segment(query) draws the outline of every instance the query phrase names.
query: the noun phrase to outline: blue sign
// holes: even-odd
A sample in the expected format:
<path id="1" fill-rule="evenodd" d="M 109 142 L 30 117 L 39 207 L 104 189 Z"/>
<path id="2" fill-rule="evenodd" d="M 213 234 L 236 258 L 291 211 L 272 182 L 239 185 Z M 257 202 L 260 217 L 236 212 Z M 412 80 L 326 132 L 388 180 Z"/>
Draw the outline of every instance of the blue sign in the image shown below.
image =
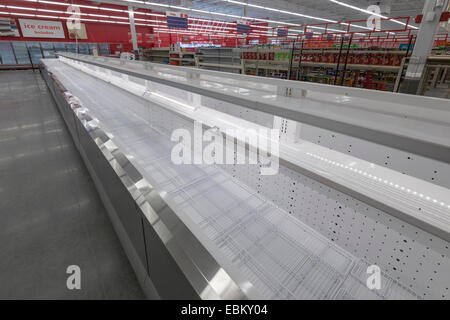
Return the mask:
<path id="1" fill-rule="evenodd" d="M 400 44 L 399 49 L 402 50 L 408 50 L 408 44 Z M 414 46 L 414 44 L 410 44 L 412 45 L 409 45 L 409 50 L 413 50 Z"/>
<path id="2" fill-rule="evenodd" d="M 245 21 L 237 21 L 237 25 L 236 23 L 237 28 L 237 30 L 236 28 L 237 33 L 250 33 L 251 29 L 250 23 Z"/>
<path id="3" fill-rule="evenodd" d="M 284 37 L 288 35 L 288 30 L 286 29 L 277 29 L 277 36 L 280 37 Z"/>
<path id="4" fill-rule="evenodd" d="M 177 12 L 166 12 L 166 16 L 167 24 L 168 28 L 187 29 L 188 29 L 188 15 L 183 13 Z"/>

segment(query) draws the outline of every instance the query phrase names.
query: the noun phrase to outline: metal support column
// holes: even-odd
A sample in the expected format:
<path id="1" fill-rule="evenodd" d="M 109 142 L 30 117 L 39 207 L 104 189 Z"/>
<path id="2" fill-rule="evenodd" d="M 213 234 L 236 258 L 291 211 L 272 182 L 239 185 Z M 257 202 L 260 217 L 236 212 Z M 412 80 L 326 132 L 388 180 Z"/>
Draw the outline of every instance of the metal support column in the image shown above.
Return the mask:
<path id="1" fill-rule="evenodd" d="M 300 52 L 299 63 L 296 75 L 296 80 L 299 80 L 299 74 L 302 72 L 301 67 L 302 61 L 303 49 L 304 43 L 304 39 L 302 39 Z"/>
<path id="2" fill-rule="evenodd" d="M 426 0 L 423 12 L 423 17 L 418 35 L 417 36 L 414 49 L 410 59 L 405 78 L 400 88 L 400 92 L 412 94 L 416 94 L 423 74 L 428 57 L 432 49 L 434 42 L 435 34 L 439 25 L 441 15 L 444 8 L 446 8 L 448 0 Z"/>
<path id="3" fill-rule="evenodd" d="M 336 85 L 337 81 L 338 75 L 340 64 L 340 60 L 342 53 L 343 46 L 344 42 L 344 38 L 342 35 L 341 40 L 339 52 L 337 59 L 337 63 L 335 72 L 334 85 Z"/>
<path id="4" fill-rule="evenodd" d="M 137 39 L 135 25 L 134 18 L 134 14 L 133 7 L 131 6 L 128 7 L 129 14 L 129 18 L 131 34 L 132 40 L 133 50 L 137 60 L 139 59 L 139 55 Z"/>
<path id="5" fill-rule="evenodd" d="M 292 44 L 291 52 L 290 56 L 289 65 L 289 69 L 287 73 L 287 80 L 290 80 L 292 68 L 293 62 L 294 53 L 295 49 L 295 40 Z"/>
<path id="6" fill-rule="evenodd" d="M 352 43 L 353 38 L 353 34 L 351 34 L 348 45 L 347 49 L 346 54 L 344 65 L 344 67 L 341 73 L 340 78 L 340 86 L 343 86 L 345 75 L 347 70 L 349 54 Z"/>

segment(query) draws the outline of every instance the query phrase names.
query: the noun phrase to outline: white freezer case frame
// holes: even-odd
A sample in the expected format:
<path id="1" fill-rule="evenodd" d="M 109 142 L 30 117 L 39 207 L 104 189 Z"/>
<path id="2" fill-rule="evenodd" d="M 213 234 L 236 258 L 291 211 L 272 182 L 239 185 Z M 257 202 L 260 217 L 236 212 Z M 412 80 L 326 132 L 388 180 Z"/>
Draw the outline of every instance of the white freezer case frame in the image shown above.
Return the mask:
<path id="1" fill-rule="evenodd" d="M 122 73 L 207 96 L 293 120 L 349 135 L 384 145 L 419 154 L 442 161 L 450 162 L 450 142 L 446 138 L 450 133 L 450 108 L 448 100 L 442 99 L 345 87 L 340 87 L 304 82 L 225 73 L 183 67 L 165 66 L 148 62 L 126 61 L 105 57 L 97 57 L 67 53 L 60 53 L 61 56 L 103 67 Z M 209 85 L 214 82 L 218 85 Z"/>
<path id="2" fill-rule="evenodd" d="M 217 248 L 205 238 L 194 220 L 186 219 L 184 214 L 175 214 L 172 210 L 182 210 L 184 206 L 192 198 L 189 194 L 194 184 L 188 183 L 188 187 L 179 190 L 172 199 L 166 197 L 163 192 L 159 192 L 140 175 L 144 170 L 131 163 L 99 125 L 98 120 L 90 115 L 90 111 L 83 106 L 78 99 L 63 87 L 56 77 L 49 72 L 46 79 L 74 138 L 76 144 L 93 178 L 140 281 L 149 298 L 167 298 L 240 299 L 250 297 L 254 299 L 269 298 L 301 298 L 301 293 L 306 298 L 325 296 L 331 298 L 334 291 L 343 281 L 353 263 L 353 257 L 347 254 L 308 227 L 296 236 L 307 236 L 304 245 L 318 247 L 324 256 L 311 255 L 311 248 L 299 249 L 305 252 L 308 263 L 300 261 L 304 272 L 313 272 L 315 281 L 319 281 L 321 273 L 328 272 L 336 277 L 336 282 L 329 283 L 327 278 L 321 278 L 326 287 L 319 291 L 303 284 L 299 287 L 305 292 L 292 292 L 285 288 L 275 289 L 279 284 L 275 279 L 267 280 L 267 291 L 260 295 L 261 284 L 257 292 L 246 279 L 255 271 L 248 269 L 243 278 L 227 261 L 233 257 L 241 255 L 243 249 L 238 242 L 231 244 L 229 237 L 216 239 L 221 247 L 230 248 L 226 257 L 216 252 Z M 256 205 L 255 216 L 260 219 L 267 215 L 273 215 L 277 213 L 266 206 Z M 328 263 L 341 257 L 346 260 L 344 268 L 337 273 Z M 104 172 L 112 169 L 127 189 L 120 191 L 113 175 Z M 165 249 L 155 249 L 161 242 L 175 260 L 175 264 L 162 255 Z M 254 221 L 247 221 L 252 215 L 245 215 L 245 221 L 238 223 L 246 229 L 255 227 Z M 241 267 L 247 266 L 251 263 L 258 265 L 257 254 L 252 254 Z M 136 212 L 130 204 L 130 195 L 136 203 Z M 223 177 L 212 172 L 211 175 L 221 179 L 220 183 L 224 185 Z M 201 239 L 201 244 L 192 235 L 189 230 L 196 230 L 195 237 Z M 193 289 L 184 283 L 183 274 Z M 181 268 L 182 274 L 176 273 L 177 266 Z M 252 284 L 260 277 L 253 275 Z M 175 293 L 169 284 L 177 287 Z M 141 224 L 144 231 L 142 235 L 139 229 Z M 213 258 L 207 252 L 215 252 Z M 226 273 L 232 270 L 232 278 Z M 154 180 L 155 175 L 150 174 L 150 179 Z M 235 215 L 239 211 L 229 210 Z M 215 190 L 208 186 L 208 192 Z M 200 179 L 199 183 L 209 183 Z M 199 205 L 195 201 L 189 205 Z M 266 231 L 274 231 L 272 226 Z M 302 278 L 292 283 L 302 282 Z M 237 192 L 234 186 L 231 192 Z M 235 279 L 239 279 L 237 287 Z M 268 266 L 258 266 L 264 269 Z M 165 266 L 158 268 L 154 265 Z M 153 233 L 159 235 L 157 239 Z M 246 288 L 242 292 L 239 288 Z M 277 294 L 273 296 L 272 290 Z M 171 175 L 165 177 L 171 179 Z"/>
<path id="3" fill-rule="evenodd" d="M 355 166 L 355 158 L 303 141 L 295 144 L 281 143 L 280 148 L 280 160 L 283 164 L 371 205 L 419 227 L 446 240 L 450 240 L 450 197 L 448 189 L 380 167 L 364 161 L 357 161 Z M 144 79 L 150 78 L 159 83 L 166 83 L 165 79 L 170 79 L 169 85 L 180 82 L 187 81 L 183 85 L 183 90 L 189 89 L 190 83 L 196 80 L 202 83 L 200 91 L 208 96 L 214 95 L 218 86 L 225 90 L 228 86 L 216 83 L 230 83 L 230 75 L 211 71 L 205 71 L 208 77 L 212 73 L 215 77 L 202 79 L 199 70 L 192 73 L 192 69 L 179 71 L 175 69 L 157 66 L 148 63 L 140 64 L 136 62 L 129 63 L 115 59 L 108 58 L 108 63 L 103 65 L 106 69 Z M 441 99 L 427 100 L 428 104 L 435 102 L 439 104 L 433 108 L 439 112 L 435 114 L 428 110 L 424 122 L 437 117 L 444 113 L 446 117 L 450 117 L 450 110 L 446 111 L 445 105 Z M 215 120 L 201 114 L 201 110 L 194 112 L 200 115 L 186 115 L 202 121 L 211 127 L 217 127 L 223 129 L 231 121 L 225 121 L 222 125 Z M 92 57 L 78 56 L 72 59 L 60 58 L 65 61 L 81 68 L 83 63 L 100 67 L 101 63 L 92 62 Z M 253 83 L 247 83 L 246 87 L 259 87 L 257 81 L 263 81 L 262 88 L 266 81 L 280 81 L 277 79 L 253 78 Z M 148 89 L 144 87 L 131 86 L 130 91 L 144 96 Z M 282 97 L 292 105 L 302 99 L 295 97 Z M 438 140 L 446 140 L 441 128 L 435 133 Z M 135 69 L 140 66 L 152 69 L 153 73 Z M 392 100 L 399 104 L 399 99 L 407 99 L 393 95 Z M 95 76 L 96 72 L 87 68 L 82 69 Z M 122 83 L 123 79 L 119 79 L 118 87 L 128 88 Z M 241 94 L 249 94 L 250 89 L 245 89 Z M 227 90 L 227 94 L 233 91 L 234 85 Z M 100 77 L 109 77 L 106 74 L 96 75 Z M 427 142 L 427 145 L 435 145 L 435 142 Z M 247 122 L 243 126 L 248 127 L 252 125 Z M 233 77 L 242 77 L 239 75 L 231 75 Z M 176 103 L 172 103 L 172 107 L 176 107 Z M 162 71 L 170 72 L 165 75 Z M 215 99 L 222 99 L 221 95 Z M 280 108 L 274 105 L 273 109 Z M 243 105 L 248 108 L 248 103 Z M 450 125 L 446 130 L 450 131 Z M 309 93 L 310 97 L 315 94 Z M 235 122 L 240 120 L 231 119 Z M 404 109 L 408 106 L 402 105 Z M 421 114 L 426 112 L 421 110 Z"/>

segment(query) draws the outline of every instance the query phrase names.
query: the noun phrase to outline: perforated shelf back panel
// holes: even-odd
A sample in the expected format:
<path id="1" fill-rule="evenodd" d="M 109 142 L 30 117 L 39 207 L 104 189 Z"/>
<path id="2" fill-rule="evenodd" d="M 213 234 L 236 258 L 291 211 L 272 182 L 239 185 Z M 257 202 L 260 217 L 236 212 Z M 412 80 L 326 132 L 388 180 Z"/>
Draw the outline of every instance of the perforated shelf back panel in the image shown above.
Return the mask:
<path id="1" fill-rule="evenodd" d="M 235 177 L 252 187 L 296 218 L 313 228 L 357 257 L 368 261 L 379 266 L 384 272 L 424 298 L 448 299 L 450 282 L 450 252 L 448 242 L 441 239 L 375 208 L 288 168 L 280 167 L 280 173 L 273 176 L 265 176 L 259 175 L 259 166 L 225 165 L 222 167 Z"/>
<path id="2" fill-rule="evenodd" d="M 448 188 L 450 188 L 450 164 L 439 161 L 385 146 L 339 133 L 305 124 L 301 124 L 300 135 L 301 139 L 368 161 L 423 180 Z M 208 107 L 267 127 L 272 128 L 274 121 L 274 116 L 269 114 L 247 108 L 207 97 L 202 97 L 202 104 Z"/>
<path id="3" fill-rule="evenodd" d="M 316 144 L 354 156 L 397 171 L 409 175 L 422 179 L 450 189 L 450 164 L 442 162 L 404 151 L 388 147 L 324 129 L 304 124 L 301 124 L 301 138 Z"/>

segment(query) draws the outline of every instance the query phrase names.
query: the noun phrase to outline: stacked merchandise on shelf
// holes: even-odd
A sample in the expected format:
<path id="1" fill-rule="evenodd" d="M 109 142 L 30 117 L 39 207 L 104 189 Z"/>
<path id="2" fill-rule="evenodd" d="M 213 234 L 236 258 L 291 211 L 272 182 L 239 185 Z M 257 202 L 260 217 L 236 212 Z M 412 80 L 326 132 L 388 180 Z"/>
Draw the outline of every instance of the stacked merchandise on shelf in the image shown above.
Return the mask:
<path id="1" fill-rule="evenodd" d="M 262 46 L 258 46 L 253 48 L 243 49 L 242 53 L 242 57 L 244 64 L 245 73 L 249 75 L 254 75 L 271 77 L 282 78 L 287 78 L 291 60 L 291 49 L 284 49 L 278 46 L 270 46 L 264 45 Z"/>
<path id="2" fill-rule="evenodd" d="M 361 68 L 371 66 L 387 67 L 390 66 L 395 67 L 400 66 L 402 59 L 405 55 L 405 52 L 399 51 L 387 51 L 353 50 L 349 52 L 348 57 L 345 49 L 341 54 L 339 61 L 340 64 L 344 64 L 347 59 L 347 66 L 351 67 L 355 65 Z M 306 64 L 310 63 L 315 64 L 335 64 L 338 62 L 339 50 L 323 50 L 314 52 L 312 51 L 305 50 L 302 56 L 302 63 Z"/>
<path id="3" fill-rule="evenodd" d="M 224 47 L 203 47 L 198 49 L 198 53 L 194 53 L 195 48 L 158 48 L 148 49 L 144 51 L 145 60 L 168 63 L 180 66 L 196 66 L 203 69 L 244 74 L 321 83 L 326 84 L 339 85 L 385 91 L 394 91 L 399 72 L 404 68 L 403 61 L 408 61 L 405 57 L 411 53 L 413 46 L 403 45 L 398 46 L 388 45 L 370 45 L 360 43 L 344 44 L 340 50 L 341 44 L 332 43 L 328 42 L 324 44 L 306 45 L 301 48 L 300 43 L 296 43 L 294 48 L 278 45 L 261 45 L 238 48 Z"/>
<path id="4" fill-rule="evenodd" d="M 335 80 L 343 78 L 342 85 L 355 87 L 388 91 L 392 91 L 394 86 L 396 77 L 403 59 L 406 55 L 406 50 L 374 48 L 360 49 L 355 48 L 343 48 L 339 57 L 340 50 L 332 49 L 321 49 L 303 50 L 300 67 L 299 80 L 317 82 L 329 84 L 335 84 Z M 339 63 L 338 76 L 336 77 L 336 70 Z"/>

